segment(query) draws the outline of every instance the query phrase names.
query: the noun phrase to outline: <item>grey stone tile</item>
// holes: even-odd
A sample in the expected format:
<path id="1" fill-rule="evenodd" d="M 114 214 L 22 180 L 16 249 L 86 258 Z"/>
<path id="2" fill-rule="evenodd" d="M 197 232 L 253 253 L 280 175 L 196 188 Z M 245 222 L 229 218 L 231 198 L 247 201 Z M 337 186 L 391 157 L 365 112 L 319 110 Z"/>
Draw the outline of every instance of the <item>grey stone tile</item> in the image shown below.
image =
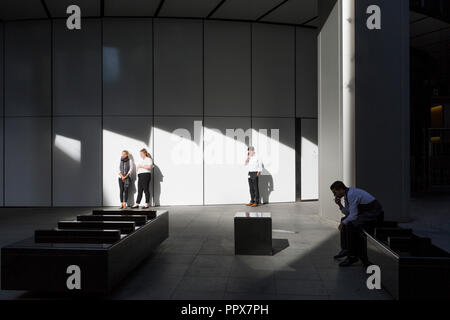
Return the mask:
<path id="1" fill-rule="evenodd" d="M 125 283 L 111 294 L 110 298 L 113 299 L 136 300 L 167 299 L 170 299 L 171 295 L 175 290 L 182 277 L 169 277 L 159 278 L 155 277 L 152 281 L 148 282 L 134 283 Z"/>
<path id="2" fill-rule="evenodd" d="M 182 279 L 177 288 L 177 291 L 182 292 L 182 291 L 191 292 L 200 292 L 204 293 L 213 292 L 224 292 L 226 288 L 228 279 L 227 277 L 193 277 L 187 276 Z"/>
<path id="3" fill-rule="evenodd" d="M 229 292 L 225 292 L 224 295 L 224 300 L 273 300 L 277 300 L 277 295 L 274 293 L 269 294 L 257 293 L 245 293 Z"/>
<path id="4" fill-rule="evenodd" d="M 226 292 L 243 293 L 255 293 L 270 294 L 276 294 L 275 281 L 273 277 L 267 277 L 265 278 L 229 278 L 227 285 Z"/>
<path id="5" fill-rule="evenodd" d="M 179 291 L 177 288 L 173 294 L 172 293 L 171 299 L 174 300 L 221 300 L 224 298 L 224 294 L 225 294 L 223 291 L 219 292 L 211 292 L 183 291 Z"/>
<path id="6" fill-rule="evenodd" d="M 150 259 L 149 263 L 154 264 L 178 264 L 191 265 L 194 260 L 196 256 L 197 255 L 191 254 L 174 253 L 168 252 L 161 252 L 155 256 Z"/>
<path id="7" fill-rule="evenodd" d="M 275 279 L 276 285 L 277 294 L 288 295 L 303 295 L 312 296 L 329 295 L 325 287 L 321 281 L 303 280 L 296 280 L 288 279 L 290 280 L 282 279 Z"/>
<path id="8" fill-rule="evenodd" d="M 199 267 L 218 268 L 231 269 L 232 265 L 235 260 L 235 257 L 220 255 L 197 255 L 192 264 L 193 267 Z"/>
<path id="9" fill-rule="evenodd" d="M 331 298 L 327 295 L 317 295 L 313 296 L 303 295 L 286 295 L 281 294 L 277 295 L 277 300 L 309 300 L 307 301 L 316 300 L 328 300 Z"/>
<path id="10" fill-rule="evenodd" d="M 216 267 L 218 268 L 206 267 L 199 267 L 191 266 L 188 270 L 186 274 L 187 276 L 196 277 L 228 277 L 230 273 L 230 269 L 228 268 L 224 268 Z"/>

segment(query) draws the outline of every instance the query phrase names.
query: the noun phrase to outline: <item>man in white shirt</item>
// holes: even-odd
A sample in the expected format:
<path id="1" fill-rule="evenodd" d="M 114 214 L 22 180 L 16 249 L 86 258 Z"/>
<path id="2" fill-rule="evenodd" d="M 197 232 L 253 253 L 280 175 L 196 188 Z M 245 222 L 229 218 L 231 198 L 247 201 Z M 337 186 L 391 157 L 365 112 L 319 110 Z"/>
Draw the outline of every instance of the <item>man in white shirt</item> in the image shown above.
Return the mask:
<path id="1" fill-rule="evenodd" d="M 248 152 L 245 164 L 248 168 L 248 178 L 249 186 L 250 190 L 251 200 L 246 206 L 258 207 L 260 200 L 259 187 L 258 182 L 259 184 L 259 177 L 262 171 L 262 163 L 255 153 L 255 148 L 251 146 L 248 148 Z"/>

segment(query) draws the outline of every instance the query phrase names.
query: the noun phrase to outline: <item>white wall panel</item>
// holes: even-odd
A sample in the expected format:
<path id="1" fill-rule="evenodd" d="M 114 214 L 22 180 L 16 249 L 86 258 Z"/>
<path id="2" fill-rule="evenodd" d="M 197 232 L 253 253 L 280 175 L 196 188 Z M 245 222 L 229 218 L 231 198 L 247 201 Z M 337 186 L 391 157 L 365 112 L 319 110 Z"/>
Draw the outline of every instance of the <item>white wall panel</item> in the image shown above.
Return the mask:
<path id="1" fill-rule="evenodd" d="M 205 116 L 251 116 L 251 45 L 251 25 L 248 23 L 215 21 L 205 21 Z"/>
<path id="2" fill-rule="evenodd" d="M 332 195 L 329 188 L 332 183 L 337 180 L 343 180 L 343 158 L 342 151 L 343 147 L 342 128 L 342 105 L 340 97 L 341 80 L 340 79 L 340 63 L 339 26 L 340 22 L 339 9 L 339 3 L 337 3 L 330 14 L 319 35 L 319 148 L 319 184 L 320 214 L 324 217 L 338 221 L 341 215 L 335 204 L 332 200 Z"/>
<path id="3" fill-rule="evenodd" d="M 51 119 L 42 117 L 38 118 L 24 117 L 22 118 L 7 118 L 5 124 L 5 206 L 51 206 Z"/>
<path id="4" fill-rule="evenodd" d="M 250 199 L 248 181 L 248 171 L 244 164 L 247 153 L 248 144 L 251 144 L 251 138 L 252 132 L 250 128 L 251 123 L 250 118 L 238 117 L 213 117 L 211 118 L 205 118 L 204 147 L 204 160 L 205 164 L 204 171 L 204 182 L 205 204 L 226 204 L 247 203 Z"/>
<path id="5" fill-rule="evenodd" d="M 317 118 L 318 110 L 318 106 L 317 83 L 318 79 L 317 74 L 318 70 L 317 57 L 317 30 L 304 28 L 296 28 L 296 117 L 301 118 Z"/>
<path id="6" fill-rule="evenodd" d="M 53 29 L 54 35 L 54 42 L 53 71 L 54 78 L 53 85 L 53 109 L 54 115 L 64 116 L 75 115 L 101 115 L 101 100 L 102 94 L 101 71 L 101 23 L 99 19 L 91 19 L 83 20 L 83 24 L 81 30 L 74 31 L 67 29 L 65 19 L 61 20 L 55 20 Z"/>
<path id="7" fill-rule="evenodd" d="M 124 149 L 129 151 L 135 164 L 140 160 L 139 151 L 143 148 L 147 148 L 153 157 L 152 132 L 152 117 L 104 117 L 103 124 L 103 206 L 115 206 L 120 204 L 118 177 L 121 153 Z M 130 189 L 128 203 L 133 204 L 137 195 L 137 186 L 136 171 L 135 167 L 131 176 L 134 183 Z"/>
<path id="8" fill-rule="evenodd" d="M 155 165 L 157 166 L 154 177 L 155 187 L 155 201 L 159 199 L 159 205 L 203 205 L 203 158 L 202 119 L 197 117 L 155 117 L 154 141 Z"/>
<path id="9" fill-rule="evenodd" d="M 155 19 L 154 25 L 155 65 L 155 115 L 190 115 L 201 116 L 203 111 L 203 21 L 191 20 Z"/>
<path id="10" fill-rule="evenodd" d="M 301 200 L 318 200 L 318 125 L 318 119 L 302 119 L 301 122 Z"/>
<path id="11" fill-rule="evenodd" d="M 55 117 L 53 123 L 53 206 L 101 206 L 102 189 L 101 172 L 101 117 Z"/>
<path id="12" fill-rule="evenodd" d="M 152 115 L 153 111 L 153 56 L 152 33 L 152 19 L 112 19 L 104 19 L 103 33 L 103 61 L 104 115 L 119 115 L 123 116 L 136 115 Z"/>
<path id="13" fill-rule="evenodd" d="M 262 197 L 261 201 L 273 203 L 276 202 L 295 202 L 296 191 L 295 172 L 295 118 L 253 118 L 252 122 L 253 132 L 253 143 L 260 158 L 264 165 L 264 169 L 259 181 L 260 192 Z"/>
<path id="14" fill-rule="evenodd" d="M 5 69 L 5 111 L 7 116 L 50 116 L 51 112 L 51 26 L 49 21 L 28 21 L 26 22 L 10 22 L 5 25 L 6 36 Z"/>
<path id="15" fill-rule="evenodd" d="M 294 27 L 262 24 L 253 24 L 252 55 L 252 115 L 264 117 L 295 117 L 295 36 Z"/>

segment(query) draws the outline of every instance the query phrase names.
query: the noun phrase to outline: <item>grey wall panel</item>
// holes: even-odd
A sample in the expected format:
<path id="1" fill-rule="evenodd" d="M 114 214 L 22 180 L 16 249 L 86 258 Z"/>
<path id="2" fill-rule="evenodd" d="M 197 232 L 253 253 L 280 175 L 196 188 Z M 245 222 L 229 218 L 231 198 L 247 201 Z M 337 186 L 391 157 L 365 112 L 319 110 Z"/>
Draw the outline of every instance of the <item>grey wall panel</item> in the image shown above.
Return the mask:
<path id="1" fill-rule="evenodd" d="M 343 147 L 342 126 L 342 108 L 340 96 L 341 85 L 340 74 L 340 60 L 339 27 L 340 23 L 339 8 L 338 2 L 329 16 L 320 33 L 319 38 L 319 189 L 320 211 L 321 216 L 332 220 L 339 221 L 341 215 L 332 199 L 332 195 L 329 188 L 332 183 L 337 180 L 343 180 L 343 158 L 342 151 Z"/>
<path id="2" fill-rule="evenodd" d="M 44 19 L 48 17 L 45 11 L 44 7 L 40 1 L 32 0 L 18 0 L 10 1 L 4 0 L 0 2 L 0 20 L 8 20 L 31 19 Z"/>
<path id="3" fill-rule="evenodd" d="M 410 142 L 409 63 L 409 1 L 405 0 L 393 1 L 381 0 L 376 2 L 382 9 L 382 30 L 369 30 L 366 26 L 366 10 L 373 2 L 365 0 L 356 1 L 355 14 L 357 18 L 355 26 L 355 104 L 356 114 L 355 118 L 356 154 L 356 180 L 357 186 L 366 189 L 379 199 L 385 210 L 386 219 L 401 221 L 409 220 L 410 172 Z"/>
<path id="4" fill-rule="evenodd" d="M 101 206 L 102 191 L 101 172 L 101 117 L 55 117 L 53 123 L 53 206 Z"/>
<path id="5" fill-rule="evenodd" d="M 3 116 L 4 108 L 4 91 L 3 93 L 4 87 L 4 71 L 3 67 L 4 61 L 3 59 L 4 55 L 4 45 L 3 47 L 4 41 L 4 36 L 3 38 L 4 32 L 4 25 L 2 22 L 0 25 L 0 115 Z"/>
<path id="6" fill-rule="evenodd" d="M 0 118 L 0 206 L 4 206 L 4 192 L 3 194 L 4 188 L 4 178 L 3 169 L 4 159 L 3 155 L 4 149 L 4 127 L 3 118 Z"/>
<path id="7" fill-rule="evenodd" d="M 7 118 L 5 125 L 5 206 L 51 206 L 51 119 L 47 117 L 32 118 L 30 117 L 22 118 Z"/>
<path id="8" fill-rule="evenodd" d="M 287 26 L 281 26 L 258 24 L 253 24 L 252 59 L 252 112 L 253 116 L 267 116 L 276 117 L 280 116 L 291 117 L 295 116 L 295 43 L 294 28 Z"/>
<path id="9" fill-rule="evenodd" d="M 51 110 L 51 26 L 49 21 L 31 21 L 26 22 L 11 22 L 6 24 L 6 40 L 5 95 L 6 99 L 5 106 L 6 116 L 50 116 Z"/>
<path id="10" fill-rule="evenodd" d="M 249 23 L 232 22 L 206 21 L 205 27 L 205 115 L 210 116 L 251 116 L 251 111 L 251 26 Z"/>
<path id="11" fill-rule="evenodd" d="M 318 31 L 304 28 L 297 28 L 296 31 L 296 117 L 305 118 L 317 118 L 318 112 L 317 77 L 318 70 L 317 65 L 317 32 Z"/>
<path id="12" fill-rule="evenodd" d="M 301 122 L 301 191 L 301 201 L 310 200 L 318 200 L 318 119 L 302 119 Z"/>
<path id="13" fill-rule="evenodd" d="M 158 19 L 154 23 L 155 30 L 154 34 L 155 38 L 154 44 L 155 48 L 155 115 L 203 115 L 203 22 L 194 20 L 184 20 Z"/>
<path id="14" fill-rule="evenodd" d="M 83 21 L 82 29 L 75 31 L 67 29 L 65 20 L 56 20 L 54 23 L 54 45 L 53 68 L 54 79 L 53 84 L 54 110 L 54 115 L 66 116 L 69 115 L 101 115 L 101 22 L 97 19 L 88 19 Z"/>
<path id="15" fill-rule="evenodd" d="M 101 0 L 44 0 L 50 12 L 51 18 L 65 18 L 69 15 L 65 12 L 70 5 L 78 5 L 81 9 L 82 17 L 87 17 L 91 16 L 98 17 L 102 14 L 101 11 Z M 83 23 L 86 21 L 84 20 L 81 22 Z"/>
<path id="16" fill-rule="evenodd" d="M 153 68 L 152 23 L 151 19 L 112 19 L 105 19 L 103 29 L 103 67 L 104 109 L 104 115 L 121 115 L 125 116 L 134 115 L 152 115 L 153 111 Z"/>

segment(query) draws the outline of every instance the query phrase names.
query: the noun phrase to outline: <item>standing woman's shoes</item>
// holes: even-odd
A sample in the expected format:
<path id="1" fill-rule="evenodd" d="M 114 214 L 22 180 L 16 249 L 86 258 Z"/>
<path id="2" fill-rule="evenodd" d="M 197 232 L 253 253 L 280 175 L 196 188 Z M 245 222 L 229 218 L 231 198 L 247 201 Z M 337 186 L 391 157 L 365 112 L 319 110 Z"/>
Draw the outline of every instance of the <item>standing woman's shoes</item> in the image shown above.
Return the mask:
<path id="1" fill-rule="evenodd" d="M 123 204 L 122 202 L 119 209 L 123 209 Z"/>
<path id="2" fill-rule="evenodd" d="M 139 204 L 135 204 L 130 208 L 134 209 L 139 208 Z"/>
<path id="3" fill-rule="evenodd" d="M 148 209 L 149 208 L 149 204 L 147 202 L 143 207 L 144 209 Z"/>

